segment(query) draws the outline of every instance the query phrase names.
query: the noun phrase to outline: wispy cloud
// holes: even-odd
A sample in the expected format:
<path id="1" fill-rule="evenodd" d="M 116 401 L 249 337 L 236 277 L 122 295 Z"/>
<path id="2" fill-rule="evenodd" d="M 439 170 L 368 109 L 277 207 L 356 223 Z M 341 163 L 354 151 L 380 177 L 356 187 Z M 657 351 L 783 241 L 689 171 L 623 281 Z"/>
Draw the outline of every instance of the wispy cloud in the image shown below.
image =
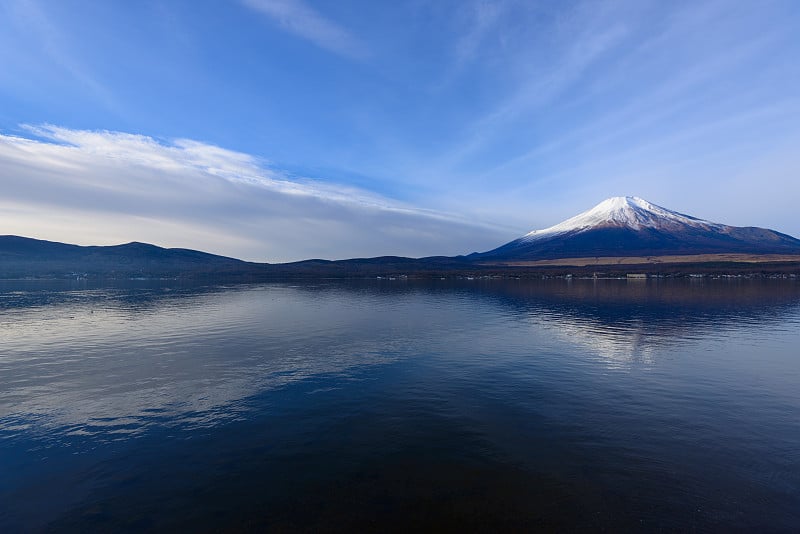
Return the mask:
<path id="1" fill-rule="evenodd" d="M 318 46 L 346 57 L 361 59 L 369 55 L 367 47 L 340 25 L 326 18 L 317 11 L 300 0 L 242 0 L 244 5 L 261 13 L 271 18 L 287 31 L 312 42 Z"/>
<path id="2" fill-rule="evenodd" d="M 507 2 L 480 0 L 464 7 L 469 21 L 466 24 L 467 30 L 456 39 L 455 50 L 457 67 L 464 63 L 474 58 L 484 40 L 495 30 L 503 15 L 508 9 Z"/>
<path id="3" fill-rule="evenodd" d="M 448 175 L 504 136 L 522 120 L 534 120 L 541 111 L 556 102 L 611 52 L 622 44 L 628 36 L 629 30 L 616 9 L 580 3 L 560 16 L 557 23 L 553 22 L 542 35 L 521 33 L 504 37 L 512 41 L 506 44 L 508 58 L 505 75 L 515 79 L 502 98 L 497 99 L 497 104 L 486 111 L 473 117 L 452 149 L 444 152 L 430 167 L 431 175 Z M 475 53 L 477 46 L 491 34 L 505 32 L 505 26 L 497 24 L 502 14 L 507 17 L 515 15 L 528 22 L 536 19 L 539 14 L 528 6 L 504 6 L 504 10 L 511 10 L 511 15 L 503 13 L 500 6 L 489 8 L 478 2 L 475 6 L 475 21 L 471 28 L 457 43 L 456 66 L 460 68 L 466 59 Z"/>
<path id="4" fill-rule="evenodd" d="M 5 15 L 9 18 L 9 22 L 25 34 L 34 38 L 32 41 L 49 61 L 49 67 L 74 81 L 85 91 L 91 94 L 106 108 L 118 114 L 122 114 L 122 107 L 110 90 L 73 51 L 69 36 L 62 32 L 57 23 L 36 0 L 12 0 L 5 8 Z M 13 44 L 0 41 L 0 45 L 10 46 Z M 8 56 L 11 61 L 19 61 L 14 56 Z"/>
<path id="5" fill-rule="evenodd" d="M 459 254 L 493 246 L 508 236 L 495 229 L 443 213 L 408 206 L 360 189 L 294 177 L 277 169 L 261 158 L 192 140 L 159 141 L 151 137 L 118 132 L 76 130 L 47 125 L 24 128 L 31 134 L 24 137 L 0 134 L 0 228 L 9 233 L 88 244 L 113 243 L 135 240 L 148 241 L 163 245 L 196 248 L 253 260 L 286 261 L 314 257 L 337 258 L 360 256 Z"/>

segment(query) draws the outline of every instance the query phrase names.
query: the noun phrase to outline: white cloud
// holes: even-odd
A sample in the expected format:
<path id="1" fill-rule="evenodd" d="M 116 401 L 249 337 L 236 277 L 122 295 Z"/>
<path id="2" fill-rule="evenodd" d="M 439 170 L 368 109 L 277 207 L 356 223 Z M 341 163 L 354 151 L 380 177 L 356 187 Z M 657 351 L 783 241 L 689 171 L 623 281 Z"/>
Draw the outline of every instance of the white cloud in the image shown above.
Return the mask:
<path id="1" fill-rule="evenodd" d="M 287 31 L 312 42 L 318 46 L 344 56 L 358 59 L 368 56 L 367 48 L 345 29 L 332 21 L 325 18 L 318 12 L 300 0 L 242 0 L 245 5 L 271 18 Z"/>
<path id="2" fill-rule="evenodd" d="M 447 214 L 412 207 L 360 189 L 289 177 L 258 157 L 187 139 L 164 143 L 147 136 L 116 132 L 75 130 L 47 125 L 26 128 L 30 137 L 0 135 L 0 232 L 82 244 L 108 244 L 136 240 L 167 246 L 194 248 L 259 261 L 288 261 L 313 257 L 334 258 L 392 255 L 416 256 L 463 253 L 490 248 L 511 237 L 497 230 Z"/>

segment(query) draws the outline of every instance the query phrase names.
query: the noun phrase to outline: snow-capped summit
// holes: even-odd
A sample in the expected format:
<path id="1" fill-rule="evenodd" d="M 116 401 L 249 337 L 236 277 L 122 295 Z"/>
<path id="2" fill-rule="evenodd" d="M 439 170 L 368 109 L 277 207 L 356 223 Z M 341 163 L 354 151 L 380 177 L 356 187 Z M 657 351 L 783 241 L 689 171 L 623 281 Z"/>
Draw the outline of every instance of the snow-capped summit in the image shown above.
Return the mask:
<path id="1" fill-rule="evenodd" d="M 800 254 L 800 240 L 771 230 L 753 227 L 735 227 L 708 221 L 667 209 L 637 197 L 610 197 L 589 210 L 548 228 L 533 231 L 494 250 L 473 255 L 476 259 L 511 260 L 553 259 L 560 258 L 705 254 L 734 253 L 761 254 Z"/>
<path id="2" fill-rule="evenodd" d="M 532 231 L 521 238 L 530 241 L 538 240 L 566 233 L 583 231 L 594 228 L 607 227 L 624 227 L 638 230 L 644 228 L 666 228 L 678 225 L 686 225 L 706 229 L 718 229 L 724 226 L 676 212 L 651 203 L 639 197 L 627 196 L 608 198 L 594 207 L 560 223 L 545 229 Z"/>

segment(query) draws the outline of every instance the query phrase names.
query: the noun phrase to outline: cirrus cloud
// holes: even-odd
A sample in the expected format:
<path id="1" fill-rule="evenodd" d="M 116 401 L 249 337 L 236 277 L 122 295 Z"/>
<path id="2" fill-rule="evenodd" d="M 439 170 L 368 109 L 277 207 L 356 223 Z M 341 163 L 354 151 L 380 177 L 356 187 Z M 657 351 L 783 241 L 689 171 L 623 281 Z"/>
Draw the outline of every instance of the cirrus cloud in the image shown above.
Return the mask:
<path id="1" fill-rule="evenodd" d="M 345 29 L 334 22 L 324 17 L 318 12 L 300 0 L 243 0 L 244 5 L 271 18 L 287 31 L 312 42 L 318 46 L 343 56 L 356 59 L 363 58 L 368 55 L 366 47 Z"/>

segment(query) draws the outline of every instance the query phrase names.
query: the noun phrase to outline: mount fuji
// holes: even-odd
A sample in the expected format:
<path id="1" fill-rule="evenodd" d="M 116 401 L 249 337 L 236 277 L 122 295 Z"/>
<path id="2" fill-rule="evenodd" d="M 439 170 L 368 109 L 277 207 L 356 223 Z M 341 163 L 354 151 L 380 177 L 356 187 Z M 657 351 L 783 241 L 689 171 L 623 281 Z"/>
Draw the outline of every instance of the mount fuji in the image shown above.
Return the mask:
<path id="1" fill-rule="evenodd" d="M 488 252 L 471 254 L 469 258 L 475 260 L 514 261 L 542 260 L 568 258 L 650 256 L 724 254 L 800 254 L 800 240 L 772 230 L 755 227 L 736 227 L 704 220 L 664 208 L 637 197 L 612 197 L 584 212 L 551 227 L 534 231 Z"/>

